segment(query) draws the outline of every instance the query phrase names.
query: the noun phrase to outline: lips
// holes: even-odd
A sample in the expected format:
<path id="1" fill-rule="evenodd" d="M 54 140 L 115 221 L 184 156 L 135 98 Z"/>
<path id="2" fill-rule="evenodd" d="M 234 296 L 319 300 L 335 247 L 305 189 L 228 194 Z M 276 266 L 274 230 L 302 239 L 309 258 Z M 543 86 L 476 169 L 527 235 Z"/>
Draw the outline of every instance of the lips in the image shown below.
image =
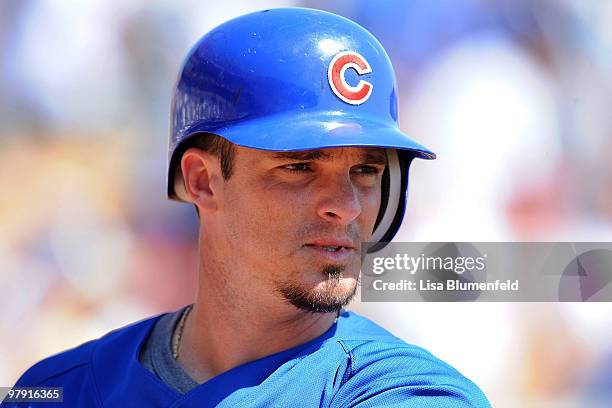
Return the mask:
<path id="1" fill-rule="evenodd" d="M 344 239 L 319 239 L 321 240 L 316 240 L 312 242 L 305 244 L 305 246 L 310 247 L 316 247 L 330 252 L 334 252 L 342 249 L 349 250 L 355 250 L 355 246 L 350 240 Z"/>
<path id="2" fill-rule="evenodd" d="M 329 252 L 336 252 L 344 248 L 343 246 L 322 246 L 321 248 Z"/>
<path id="3" fill-rule="evenodd" d="M 343 263 L 351 261 L 354 257 L 357 251 L 355 245 L 349 239 L 319 239 L 305 244 L 304 247 L 312 256 L 320 257 L 328 261 Z"/>

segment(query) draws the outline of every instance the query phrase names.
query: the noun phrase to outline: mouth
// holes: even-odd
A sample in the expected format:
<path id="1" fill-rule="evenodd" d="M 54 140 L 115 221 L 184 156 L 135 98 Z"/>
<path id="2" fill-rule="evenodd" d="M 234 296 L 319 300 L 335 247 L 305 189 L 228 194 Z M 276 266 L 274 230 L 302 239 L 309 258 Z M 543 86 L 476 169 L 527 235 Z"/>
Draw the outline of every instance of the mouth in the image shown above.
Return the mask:
<path id="1" fill-rule="evenodd" d="M 356 250 L 355 246 L 351 240 L 345 239 L 335 239 L 329 238 L 327 239 L 321 239 L 306 243 L 305 246 L 318 247 L 328 251 L 333 252 L 343 249 Z"/>
<path id="2" fill-rule="evenodd" d="M 338 241 L 327 240 L 323 241 L 317 241 L 308 243 L 304 245 L 305 248 L 326 258 L 329 258 L 338 261 L 344 260 L 356 253 L 356 248 L 351 242 L 345 241 Z"/>
<path id="3" fill-rule="evenodd" d="M 311 245 L 305 245 L 308 247 L 320 248 L 321 249 L 328 252 L 337 252 L 342 250 L 343 249 L 353 249 L 343 246 L 329 246 L 323 245 L 325 246 Z"/>

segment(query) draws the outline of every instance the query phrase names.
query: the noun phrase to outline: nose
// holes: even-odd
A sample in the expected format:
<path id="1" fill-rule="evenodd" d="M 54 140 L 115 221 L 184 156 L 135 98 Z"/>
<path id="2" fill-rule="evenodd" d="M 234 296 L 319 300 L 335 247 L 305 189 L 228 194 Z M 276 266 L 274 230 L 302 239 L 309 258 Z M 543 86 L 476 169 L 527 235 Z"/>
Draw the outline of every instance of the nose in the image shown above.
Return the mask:
<path id="1" fill-rule="evenodd" d="M 362 210 L 359 194 L 359 190 L 353 183 L 349 175 L 337 175 L 332 180 L 328 180 L 321 186 L 319 191 L 316 210 L 318 215 L 325 220 L 331 222 L 341 225 L 348 225 L 360 215 Z"/>

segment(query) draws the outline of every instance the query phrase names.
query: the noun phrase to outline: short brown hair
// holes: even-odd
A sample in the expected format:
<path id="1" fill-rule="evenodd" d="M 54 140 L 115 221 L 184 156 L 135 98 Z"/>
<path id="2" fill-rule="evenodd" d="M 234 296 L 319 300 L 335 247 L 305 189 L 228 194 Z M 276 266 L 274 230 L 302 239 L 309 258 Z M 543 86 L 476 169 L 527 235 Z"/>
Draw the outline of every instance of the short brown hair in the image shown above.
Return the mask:
<path id="1" fill-rule="evenodd" d="M 187 149 L 194 147 L 210 153 L 210 154 L 219 158 L 220 166 L 224 180 L 228 180 L 231 176 L 233 171 L 233 160 L 235 152 L 235 147 L 233 143 L 222 137 L 211 133 L 198 133 L 186 140 L 181 147 L 180 158 Z"/>
<path id="2" fill-rule="evenodd" d="M 171 174 L 172 180 L 180 174 L 180 162 L 185 151 L 193 147 L 200 149 L 218 157 L 223 178 L 227 180 L 231 177 L 233 170 L 233 160 L 235 152 L 235 145 L 231 142 L 224 138 L 215 134 L 209 133 L 199 133 L 193 135 L 179 146 L 173 156 L 171 166 Z M 169 195 L 173 196 L 178 194 L 174 190 L 174 186 L 169 186 Z M 195 205 L 196 213 L 199 218 L 199 210 Z M 184 184 L 184 179 L 180 181 Z"/>

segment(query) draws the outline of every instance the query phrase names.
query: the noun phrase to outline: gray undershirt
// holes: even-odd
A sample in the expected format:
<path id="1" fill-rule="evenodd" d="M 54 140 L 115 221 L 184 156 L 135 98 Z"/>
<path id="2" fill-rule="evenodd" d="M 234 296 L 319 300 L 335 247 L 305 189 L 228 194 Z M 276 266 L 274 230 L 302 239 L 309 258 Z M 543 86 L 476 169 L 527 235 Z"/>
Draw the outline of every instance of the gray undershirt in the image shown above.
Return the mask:
<path id="1" fill-rule="evenodd" d="M 174 329 L 182 314 L 187 306 L 174 312 L 169 313 L 161 317 L 156 323 L 153 329 L 144 344 L 139 356 L 139 361 L 149 370 L 169 386 L 183 395 L 200 384 L 192 379 L 172 356 L 171 341 Z"/>

